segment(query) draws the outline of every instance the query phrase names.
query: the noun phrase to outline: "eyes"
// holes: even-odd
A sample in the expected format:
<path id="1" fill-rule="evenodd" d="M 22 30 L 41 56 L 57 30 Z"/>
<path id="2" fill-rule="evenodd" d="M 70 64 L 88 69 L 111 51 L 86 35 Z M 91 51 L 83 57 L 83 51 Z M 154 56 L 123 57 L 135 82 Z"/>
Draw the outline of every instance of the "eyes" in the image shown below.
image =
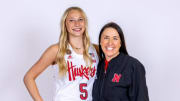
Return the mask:
<path id="1" fill-rule="evenodd" d="M 67 20 L 71 23 L 78 22 L 84 22 L 84 19 L 82 18 L 78 18 L 80 19 L 71 19 Z"/>
<path id="2" fill-rule="evenodd" d="M 104 41 L 105 40 L 108 40 L 112 38 L 114 40 L 120 40 L 120 37 L 118 36 L 112 36 L 114 37 L 107 36 L 103 36 Z"/>

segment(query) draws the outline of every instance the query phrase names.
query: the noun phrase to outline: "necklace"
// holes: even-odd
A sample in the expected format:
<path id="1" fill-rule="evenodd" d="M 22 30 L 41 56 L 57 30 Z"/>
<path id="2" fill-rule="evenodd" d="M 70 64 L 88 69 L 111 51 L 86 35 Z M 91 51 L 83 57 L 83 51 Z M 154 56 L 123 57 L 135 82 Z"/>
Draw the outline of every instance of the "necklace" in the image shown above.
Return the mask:
<path id="1" fill-rule="evenodd" d="M 74 49 L 80 50 L 81 48 L 74 47 L 76 48 Z"/>
<path id="2" fill-rule="evenodd" d="M 79 50 L 83 48 L 81 47 L 82 48 L 76 47 L 71 44 L 72 48 L 78 50 Z"/>

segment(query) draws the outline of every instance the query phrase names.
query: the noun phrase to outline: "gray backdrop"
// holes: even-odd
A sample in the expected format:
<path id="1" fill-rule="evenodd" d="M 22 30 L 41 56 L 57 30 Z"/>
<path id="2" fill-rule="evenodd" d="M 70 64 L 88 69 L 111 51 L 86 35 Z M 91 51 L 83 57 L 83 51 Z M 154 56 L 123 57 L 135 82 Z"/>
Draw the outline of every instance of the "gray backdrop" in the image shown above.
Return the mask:
<path id="1" fill-rule="evenodd" d="M 34 64 L 49 45 L 56 43 L 58 41 L 60 29 L 60 19 L 65 9 L 71 6 L 80 6 L 86 13 L 89 20 L 89 34 L 93 43 L 98 43 L 98 37 L 101 27 L 108 22 L 111 21 L 117 22 L 122 28 L 124 32 L 129 54 L 137 58 L 145 65 L 147 81 L 150 99 L 152 101 L 180 101 L 179 93 L 180 89 L 179 84 L 180 86 L 180 69 L 178 68 L 180 64 L 180 41 L 178 40 L 180 36 L 180 0 L 5 0 L 1 0 L 0 3 L 0 61 L 1 64 L 0 69 L 0 101 L 32 101 L 23 83 L 23 77 L 27 70 Z M 52 79 L 52 68 L 50 65 L 39 77 L 36 81 L 42 96 L 46 101 L 51 101 L 52 97 L 53 80 Z"/>

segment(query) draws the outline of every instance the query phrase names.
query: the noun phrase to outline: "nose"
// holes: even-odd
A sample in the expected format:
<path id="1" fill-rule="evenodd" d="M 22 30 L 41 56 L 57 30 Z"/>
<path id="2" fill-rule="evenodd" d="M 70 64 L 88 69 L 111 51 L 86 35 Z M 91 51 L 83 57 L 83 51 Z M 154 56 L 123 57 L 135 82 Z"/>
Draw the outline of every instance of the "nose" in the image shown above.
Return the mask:
<path id="1" fill-rule="evenodd" d="M 79 26 L 80 24 L 78 20 L 75 21 L 75 26 Z"/>
<path id="2" fill-rule="evenodd" d="M 108 45 L 112 45 L 113 43 L 113 39 L 110 38 L 108 42 Z"/>

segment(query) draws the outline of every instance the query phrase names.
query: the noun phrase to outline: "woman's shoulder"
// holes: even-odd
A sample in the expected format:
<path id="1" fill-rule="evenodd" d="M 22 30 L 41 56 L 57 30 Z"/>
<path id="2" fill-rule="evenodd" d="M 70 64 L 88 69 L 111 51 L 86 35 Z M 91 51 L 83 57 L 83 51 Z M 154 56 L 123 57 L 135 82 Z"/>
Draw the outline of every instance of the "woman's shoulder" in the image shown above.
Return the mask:
<path id="1" fill-rule="evenodd" d="M 125 61 L 129 64 L 130 64 L 136 67 L 137 65 L 137 67 L 142 66 L 144 65 L 135 57 L 129 55 L 123 54 L 124 60 Z"/>
<path id="2" fill-rule="evenodd" d="M 145 69 L 143 64 L 136 58 L 132 56 L 127 55 L 126 57 L 128 58 L 128 63 L 131 64 L 130 68 L 131 66 L 133 70 L 135 70 L 144 71 L 145 73 Z"/>
<path id="3" fill-rule="evenodd" d="M 53 44 L 49 46 L 44 53 L 43 56 L 48 56 L 49 58 L 52 57 L 56 57 L 58 50 L 58 44 Z"/>
<path id="4" fill-rule="evenodd" d="M 128 60 L 128 62 L 136 63 L 140 63 L 140 61 L 136 58 L 132 56 L 124 54 L 125 53 L 121 53 L 121 54 L 124 58 Z"/>
<path id="5" fill-rule="evenodd" d="M 49 46 L 47 50 L 54 52 L 57 52 L 58 50 L 58 46 L 59 48 L 58 44 L 53 44 Z"/>
<path id="6" fill-rule="evenodd" d="M 52 64 L 53 65 L 57 64 L 56 63 L 56 57 L 58 52 L 58 48 L 59 48 L 58 44 L 54 44 L 50 45 L 47 49 L 46 52 L 49 56 L 50 57 L 54 57 Z"/>

